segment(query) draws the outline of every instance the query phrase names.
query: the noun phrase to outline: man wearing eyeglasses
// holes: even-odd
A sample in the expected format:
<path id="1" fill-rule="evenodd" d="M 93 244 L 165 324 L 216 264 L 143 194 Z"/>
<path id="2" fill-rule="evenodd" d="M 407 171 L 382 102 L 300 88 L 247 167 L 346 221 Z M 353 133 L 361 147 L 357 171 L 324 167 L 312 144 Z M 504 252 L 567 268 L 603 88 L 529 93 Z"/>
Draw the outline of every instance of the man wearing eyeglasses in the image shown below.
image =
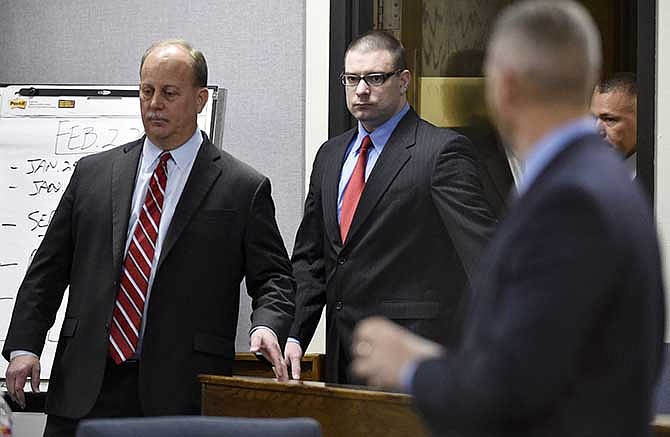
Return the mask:
<path id="1" fill-rule="evenodd" d="M 358 121 L 358 126 L 328 141 L 320 148 L 314 163 L 303 219 L 296 237 L 292 261 L 298 287 L 295 318 L 285 352 L 294 380 L 300 377 L 300 358 L 313 336 L 325 304 L 327 321 L 326 376 L 329 382 L 356 383 L 349 375 L 351 335 L 356 322 L 370 315 L 382 315 L 421 335 L 451 347 L 458 343 L 464 304 L 468 303 L 464 290 L 476 272 L 478 259 L 491 234 L 495 221 L 483 196 L 475 157 L 467 139 L 448 129 L 436 128 L 420 118 L 408 104 L 406 96 L 411 77 L 404 60 L 404 49 L 397 40 L 385 32 L 371 31 L 354 40 L 345 52 L 345 69 L 341 76 L 349 111 Z"/>

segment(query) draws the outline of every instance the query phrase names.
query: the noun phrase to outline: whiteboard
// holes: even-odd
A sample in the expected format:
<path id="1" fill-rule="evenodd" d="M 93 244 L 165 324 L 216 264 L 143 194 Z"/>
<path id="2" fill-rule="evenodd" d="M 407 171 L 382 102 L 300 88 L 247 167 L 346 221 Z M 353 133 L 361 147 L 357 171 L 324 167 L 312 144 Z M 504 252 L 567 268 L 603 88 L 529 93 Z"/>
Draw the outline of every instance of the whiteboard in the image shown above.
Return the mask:
<path id="1" fill-rule="evenodd" d="M 14 85 L 0 88 L 0 349 L 4 344 L 16 296 L 21 282 L 79 159 L 84 156 L 106 150 L 139 138 L 143 135 L 137 86 L 81 86 Z M 198 125 L 217 144 L 221 144 L 223 108 L 225 102 L 219 100 L 219 88 L 211 86 L 207 105 L 198 117 Z M 49 377 L 67 301 L 67 293 L 53 326 L 48 333 L 41 359 L 42 378 Z M 4 379 L 7 363 L 3 358 L 0 362 L 0 377 Z"/>

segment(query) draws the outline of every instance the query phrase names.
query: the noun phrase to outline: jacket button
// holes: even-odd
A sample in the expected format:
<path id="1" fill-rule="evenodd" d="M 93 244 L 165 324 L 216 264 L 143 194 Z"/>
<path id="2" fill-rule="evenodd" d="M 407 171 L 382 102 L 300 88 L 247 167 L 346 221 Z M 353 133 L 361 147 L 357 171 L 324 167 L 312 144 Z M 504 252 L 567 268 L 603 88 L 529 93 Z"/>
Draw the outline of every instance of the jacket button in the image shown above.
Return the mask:
<path id="1" fill-rule="evenodd" d="M 340 257 L 338 260 L 338 264 L 341 265 L 345 264 L 347 260 L 347 258 L 345 257 Z"/>
<path id="2" fill-rule="evenodd" d="M 107 323 L 105 323 L 104 327 L 106 332 L 110 331 L 109 330 L 109 324 Z"/>
<path id="3" fill-rule="evenodd" d="M 335 305 L 335 309 L 339 311 L 340 310 L 343 308 L 343 302 L 338 300 Z"/>

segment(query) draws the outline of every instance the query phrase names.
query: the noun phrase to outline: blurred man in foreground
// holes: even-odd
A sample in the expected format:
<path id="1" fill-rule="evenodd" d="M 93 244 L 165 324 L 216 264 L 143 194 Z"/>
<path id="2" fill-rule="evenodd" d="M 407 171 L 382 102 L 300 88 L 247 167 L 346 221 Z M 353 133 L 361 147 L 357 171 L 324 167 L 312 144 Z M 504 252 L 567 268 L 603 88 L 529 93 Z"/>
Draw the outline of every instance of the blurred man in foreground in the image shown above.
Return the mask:
<path id="1" fill-rule="evenodd" d="M 526 172 L 519 189 L 519 196 L 495 235 L 482 262 L 482 274 L 474 284 L 473 301 L 466 322 L 464 344 L 454 353 L 379 318 L 364 320 L 355 330 L 353 344 L 353 372 L 375 385 L 408 391 L 416 397 L 416 406 L 438 433 L 455 430 L 464 435 L 587 436 L 648 436 L 654 386 L 661 367 L 664 329 L 664 296 L 656 230 L 646 196 L 628 178 L 624 164 L 595 131 L 589 112 L 589 101 L 601 64 L 600 39 L 594 22 L 583 7 L 572 1 L 524 1 L 508 7 L 496 22 L 488 48 L 486 63 L 487 99 L 501 136 L 526 163 Z"/>

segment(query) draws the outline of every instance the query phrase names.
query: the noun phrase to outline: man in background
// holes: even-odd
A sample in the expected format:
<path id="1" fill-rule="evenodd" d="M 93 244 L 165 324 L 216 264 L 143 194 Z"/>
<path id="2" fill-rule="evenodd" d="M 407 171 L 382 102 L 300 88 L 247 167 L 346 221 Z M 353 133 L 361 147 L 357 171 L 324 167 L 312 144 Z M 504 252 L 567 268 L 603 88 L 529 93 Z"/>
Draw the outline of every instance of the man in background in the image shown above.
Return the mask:
<path id="1" fill-rule="evenodd" d="M 637 115 L 637 101 L 638 89 L 634 73 L 621 72 L 614 75 L 610 78 L 599 82 L 595 87 L 591 102 L 591 113 L 596 117 L 598 130 L 603 137 L 623 155 L 633 177 L 636 172 Z"/>
<path id="2" fill-rule="evenodd" d="M 355 324 L 364 317 L 377 314 L 394 320 L 412 331 L 452 347 L 460 341 L 462 313 L 469 297 L 463 291 L 476 275 L 479 259 L 496 223 L 482 192 L 476 158 L 469 140 L 451 130 L 438 128 L 422 120 L 408 104 L 406 96 L 412 74 L 406 68 L 403 45 L 388 33 L 373 30 L 355 39 L 347 49 L 341 78 L 349 111 L 358 122 L 356 127 L 324 143 L 315 158 L 303 218 L 297 234 L 292 260 L 298 287 L 296 298 L 296 316 L 285 352 L 294 378 L 299 378 L 301 356 L 313 337 L 324 305 L 326 309 L 326 372 L 328 381 L 343 383 L 358 382 L 349 375 L 351 336 Z"/>
<path id="3" fill-rule="evenodd" d="M 505 9 L 494 25 L 485 63 L 487 102 L 503 139 L 525 162 L 525 174 L 519 187 L 519 195 L 498 229 L 482 261 L 481 273 L 474 285 L 472 306 L 467 318 L 462 347 L 455 351 L 421 338 L 381 317 L 361 321 L 354 334 L 354 373 L 373 385 L 408 391 L 415 396 L 417 408 L 438 434 L 456 430 L 457 435 L 590 436 L 649 436 L 654 388 L 662 364 L 665 307 L 659 251 L 653 215 L 641 189 L 629 180 L 622 162 L 595 131 L 588 104 L 601 66 L 600 37 L 594 22 L 584 7 L 573 1 L 543 1 L 516 2 Z"/>
<path id="4" fill-rule="evenodd" d="M 294 284 L 290 263 L 275 220 L 269 180 L 230 155 L 217 149 L 197 126 L 197 115 L 207 102 L 207 65 L 203 54 L 181 39 L 156 43 L 145 52 L 140 67 L 140 108 L 146 136 L 136 141 L 80 160 L 19 290 L 2 355 L 10 361 L 6 376 L 9 395 L 18 403 L 25 406 L 23 387 L 29 377 L 35 391 L 39 386 L 41 353 L 47 331 L 53 323 L 65 289 L 69 285 L 69 300 L 53 364 L 46 404 L 46 436 L 72 436 L 81 418 L 187 414 L 200 413 L 199 373 L 230 375 L 235 354 L 234 345 L 238 314 L 240 285 L 243 276 L 253 301 L 251 351 L 263 353 L 275 366 L 278 377 L 285 381 L 287 373 L 280 349 L 294 316 Z"/>

